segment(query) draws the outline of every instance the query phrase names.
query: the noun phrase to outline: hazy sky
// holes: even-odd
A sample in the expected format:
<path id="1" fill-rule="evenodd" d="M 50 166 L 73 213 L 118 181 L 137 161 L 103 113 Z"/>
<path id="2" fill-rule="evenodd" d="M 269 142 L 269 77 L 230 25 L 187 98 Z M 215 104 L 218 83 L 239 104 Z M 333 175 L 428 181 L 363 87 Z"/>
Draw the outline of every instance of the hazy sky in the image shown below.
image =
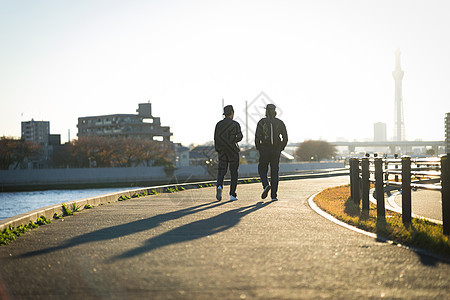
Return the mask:
<path id="1" fill-rule="evenodd" d="M 214 127 L 221 117 L 222 99 L 235 107 L 235 114 L 245 132 L 245 101 L 252 103 L 251 112 L 262 111 L 260 101 L 252 102 L 263 90 L 280 109 L 280 117 L 287 125 L 290 141 L 297 142 L 313 138 L 334 141 L 340 136 L 350 140 L 372 139 L 374 122 L 387 122 L 388 137 L 393 137 L 394 105 L 394 81 L 391 75 L 395 65 L 394 51 L 398 46 L 402 52 L 403 90 L 407 139 L 444 140 L 444 116 L 450 109 L 450 1 L 402 1 L 326 0 L 296 1 L 124 1 L 0 0 L 0 135 L 20 137 L 20 122 L 32 119 L 50 121 L 51 134 L 61 134 L 64 143 L 70 128 L 71 138 L 76 138 L 78 117 L 122 113 L 135 113 L 139 103 L 151 102 L 154 115 L 161 118 L 162 125 L 171 127 L 174 142 L 201 143 L 212 140 Z M 250 120 L 250 134 L 256 124 Z"/>

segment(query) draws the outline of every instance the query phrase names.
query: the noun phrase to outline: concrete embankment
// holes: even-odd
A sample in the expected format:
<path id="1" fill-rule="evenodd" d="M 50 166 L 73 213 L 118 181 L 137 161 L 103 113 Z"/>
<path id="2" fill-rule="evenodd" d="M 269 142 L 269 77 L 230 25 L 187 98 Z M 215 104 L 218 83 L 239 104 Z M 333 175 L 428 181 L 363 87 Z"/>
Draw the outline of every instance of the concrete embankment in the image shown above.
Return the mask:
<path id="1" fill-rule="evenodd" d="M 194 183 L 179 185 L 164 185 L 152 187 L 141 188 L 126 190 L 109 194 L 70 201 L 49 206 L 37 209 L 2 220 L 0 220 L 0 231 L 11 226 L 12 227 L 17 227 L 21 225 L 25 225 L 30 222 L 35 222 L 42 216 L 52 220 L 55 214 L 61 216 L 64 214 L 63 205 L 64 205 L 73 211 L 75 206 L 79 212 L 89 206 L 93 207 L 113 202 L 118 202 L 120 197 L 131 198 L 135 198 L 148 195 L 165 192 L 176 187 L 186 189 L 195 188 L 202 184 L 208 184 L 205 182 L 200 183 Z"/>
<path id="2" fill-rule="evenodd" d="M 168 170 L 163 167 L 144 167 L 122 168 L 95 168 L 73 169 L 38 169 L 16 170 L 0 170 L 0 191 L 14 191 L 35 190 L 64 188 L 64 189 L 87 188 L 114 187 L 126 187 L 149 186 L 197 181 L 214 180 L 216 176 L 216 168 L 210 168 L 199 166 L 190 166 L 177 168 L 172 170 Z M 336 162 L 315 163 L 286 163 L 280 165 L 280 174 L 294 174 L 312 170 L 336 168 L 340 168 L 344 167 L 343 163 Z M 257 164 L 249 164 L 239 166 L 239 171 L 240 177 L 250 177 L 257 176 Z"/>

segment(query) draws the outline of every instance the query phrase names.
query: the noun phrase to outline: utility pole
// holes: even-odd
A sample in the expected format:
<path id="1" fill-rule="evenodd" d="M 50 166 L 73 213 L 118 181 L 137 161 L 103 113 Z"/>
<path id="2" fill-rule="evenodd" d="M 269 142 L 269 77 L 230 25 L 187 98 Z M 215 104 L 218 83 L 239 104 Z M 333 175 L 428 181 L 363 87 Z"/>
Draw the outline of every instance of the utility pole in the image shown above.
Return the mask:
<path id="1" fill-rule="evenodd" d="M 245 107 L 246 123 L 246 144 L 249 145 L 248 127 L 248 102 L 246 99 L 245 103 Z"/>
<path id="2" fill-rule="evenodd" d="M 222 112 L 223 114 L 224 106 L 224 100 L 222 97 Z"/>

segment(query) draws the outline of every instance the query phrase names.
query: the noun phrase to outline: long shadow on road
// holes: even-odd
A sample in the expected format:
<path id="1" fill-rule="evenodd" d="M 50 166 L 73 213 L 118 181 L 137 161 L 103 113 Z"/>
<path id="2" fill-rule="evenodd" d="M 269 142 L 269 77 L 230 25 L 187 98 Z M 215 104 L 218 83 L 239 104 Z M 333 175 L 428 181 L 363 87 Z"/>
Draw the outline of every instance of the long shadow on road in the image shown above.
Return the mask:
<path id="1" fill-rule="evenodd" d="M 102 229 L 78 236 L 73 238 L 61 245 L 24 253 L 16 257 L 18 258 L 28 257 L 45 254 L 83 244 L 115 239 L 151 229 L 158 226 L 164 222 L 181 218 L 185 216 L 193 214 L 220 206 L 231 202 L 230 200 L 225 202 L 211 202 L 198 205 L 167 213 L 158 215 L 145 219 L 131 222 L 110 227 Z"/>
<path id="2" fill-rule="evenodd" d="M 134 257 L 142 254 L 165 246 L 190 241 L 222 232 L 229 229 L 239 223 L 243 217 L 268 205 L 273 202 L 259 202 L 252 205 L 242 207 L 227 211 L 207 219 L 199 220 L 179 227 L 157 236 L 151 238 L 142 246 L 131 250 L 112 258 L 112 261 Z"/>

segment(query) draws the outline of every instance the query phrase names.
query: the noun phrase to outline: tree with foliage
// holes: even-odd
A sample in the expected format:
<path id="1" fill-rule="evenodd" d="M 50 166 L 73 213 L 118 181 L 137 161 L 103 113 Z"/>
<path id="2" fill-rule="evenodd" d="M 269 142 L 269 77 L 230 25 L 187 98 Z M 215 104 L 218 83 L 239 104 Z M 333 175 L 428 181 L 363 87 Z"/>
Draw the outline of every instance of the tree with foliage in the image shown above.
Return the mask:
<path id="1" fill-rule="evenodd" d="M 433 156 L 436 154 L 434 149 L 432 147 L 431 149 L 427 149 L 426 151 L 426 155 Z"/>
<path id="2" fill-rule="evenodd" d="M 91 137 L 83 137 L 68 144 L 64 150 L 65 154 L 60 156 L 60 160 L 57 164 L 61 166 L 69 166 L 82 168 L 93 167 L 128 167 L 141 165 L 146 166 L 173 166 L 174 154 L 173 143 L 131 138 L 121 138 L 99 137 L 93 136 Z"/>
<path id="3" fill-rule="evenodd" d="M 325 141 L 317 140 L 306 140 L 300 144 L 296 150 L 294 155 L 298 161 L 309 161 L 313 160 L 315 161 L 319 161 L 323 159 L 330 159 L 334 157 L 337 151 L 336 147 Z"/>
<path id="4" fill-rule="evenodd" d="M 32 160 L 38 157 L 40 153 L 41 149 L 40 145 L 32 142 L 22 140 L 4 136 L 0 138 L 0 169 L 6 170 L 11 167 L 15 169 L 20 166 L 21 163 L 28 159 Z"/>

